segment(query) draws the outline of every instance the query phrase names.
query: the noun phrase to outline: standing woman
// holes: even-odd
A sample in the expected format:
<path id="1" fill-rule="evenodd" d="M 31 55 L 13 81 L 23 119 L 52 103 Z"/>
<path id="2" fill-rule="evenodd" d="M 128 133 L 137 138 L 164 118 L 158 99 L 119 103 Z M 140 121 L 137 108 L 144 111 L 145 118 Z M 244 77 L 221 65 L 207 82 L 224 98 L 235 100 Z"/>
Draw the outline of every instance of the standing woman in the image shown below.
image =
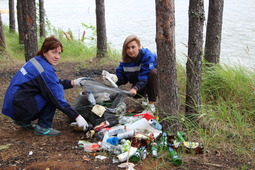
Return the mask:
<path id="1" fill-rule="evenodd" d="M 122 60 L 119 65 L 116 69 L 116 74 L 118 78 L 117 85 L 122 85 L 128 83 L 128 82 L 132 84 L 130 91 L 135 97 L 139 97 L 143 96 L 146 99 L 148 96 L 148 103 L 146 109 L 141 113 L 149 113 L 153 115 L 155 111 L 155 106 L 154 104 L 156 101 L 158 93 L 158 89 L 157 66 L 157 61 L 156 54 L 152 53 L 148 48 L 142 48 L 140 42 L 139 38 L 135 35 L 129 35 L 125 40 L 123 45 L 122 54 Z"/>
<path id="2" fill-rule="evenodd" d="M 2 109 L 2 113 L 12 118 L 15 124 L 29 130 L 34 130 L 34 133 L 38 135 L 52 136 L 56 136 L 60 134 L 60 131 L 51 128 L 53 119 L 56 109 L 60 110 L 72 119 L 77 121 L 78 125 L 84 129 L 88 128 L 88 124 L 86 121 L 64 98 L 64 89 L 72 88 L 74 86 L 81 86 L 82 78 L 80 78 L 73 80 L 60 80 L 57 76 L 55 72 L 54 66 L 56 66 L 60 58 L 60 55 L 63 51 L 62 43 L 53 36 L 52 36 L 45 39 L 40 50 L 38 51 L 36 56 L 23 65 L 23 67 L 14 75 L 6 92 Z M 37 125 L 33 126 L 30 122 L 38 119 Z"/>

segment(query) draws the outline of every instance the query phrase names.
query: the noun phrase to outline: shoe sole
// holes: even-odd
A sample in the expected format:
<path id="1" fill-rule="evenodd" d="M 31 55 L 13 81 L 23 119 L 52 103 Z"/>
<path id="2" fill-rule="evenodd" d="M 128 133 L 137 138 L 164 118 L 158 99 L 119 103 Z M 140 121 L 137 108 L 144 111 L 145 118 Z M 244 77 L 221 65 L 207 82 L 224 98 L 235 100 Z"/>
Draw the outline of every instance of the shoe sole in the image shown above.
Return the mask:
<path id="1" fill-rule="evenodd" d="M 60 135 L 60 133 L 58 134 L 43 134 L 39 132 L 34 132 L 34 134 L 42 136 L 56 136 Z"/>
<path id="2" fill-rule="evenodd" d="M 25 125 L 18 122 L 14 121 L 14 124 L 23 128 L 27 130 L 34 130 L 34 126 L 31 124 L 29 124 Z"/>

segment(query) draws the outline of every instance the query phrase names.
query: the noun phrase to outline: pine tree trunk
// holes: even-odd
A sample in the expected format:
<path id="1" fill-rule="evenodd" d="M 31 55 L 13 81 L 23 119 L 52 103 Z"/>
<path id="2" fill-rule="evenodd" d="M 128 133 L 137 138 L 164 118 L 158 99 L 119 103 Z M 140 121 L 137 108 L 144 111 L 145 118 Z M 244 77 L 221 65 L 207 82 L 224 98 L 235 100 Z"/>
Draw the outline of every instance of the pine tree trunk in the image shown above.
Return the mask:
<path id="1" fill-rule="evenodd" d="M 22 0 L 22 7 L 24 26 L 24 42 L 25 56 L 25 60 L 27 61 L 35 56 L 37 52 L 38 48 L 37 35 L 36 16 L 36 11 L 35 0 Z"/>
<path id="2" fill-rule="evenodd" d="M 2 23 L 1 12 L 0 14 L 0 50 L 1 50 L 6 48 L 4 35 L 4 31 Z"/>
<path id="3" fill-rule="evenodd" d="M 190 0 L 189 9 L 189 27 L 188 50 L 188 57 L 186 65 L 187 73 L 186 96 L 186 104 L 185 108 L 186 116 L 192 119 L 196 117 L 194 116 L 200 112 L 201 97 L 202 63 L 202 59 L 203 37 L 203 26 L 205 18 L 204 13 L 204 5 L 203 0 Z"/>
<path id="4" fill-rule="evenodd" d="M 107 41 L 106 30 L 105 13 L 105 9 L 104 0 L 96 0 L 96 16 L 97 34 L 97 57 L 100 58 L 105 57 L 107 53 Z"/>
<path id="5" fill-rule="evenodd" d="M 22 3 L 21 4 L 22 0 L 17 0 L 17 15 L 18 25 L 19 41 L 20 44 L 24 44 L 24 25 L 23 18 Z"/>
<path id="6" fill-rule="evenodd" d="M 44 37 L 46 36 L 45 29 L 45 13 L 44 4 L 44 0 L 39 0 L 39 11 L 40 25 L 40 37 Z"/>
<path id="7" fill-rule="evenodd" d="M 224 0 L 210 0 L 209 3 L 208 17 L 207 26 L 206 38 L 205 47 L 205 58 L 207 62 L 215 64 L 218 64 L 220 60 L 221 42 L 222 24 L 223 14 L 223 10 Z"/>
<path id="8" fill-rule="evenodd" d="M 160 116 L 168 117 L 172 116 L 178 118 L 179 106 L 178 90 L 177 81 L 176 60 L 175 37 L 175 11 L 174 0 L 156 0 L 156 39 L 157 47 L 158 67 L 159 89 L 159 102 L 158 102 L 160 110 Z M 171 122 L 167 121 L 162 122 L 162 125 L 167 129 L 177 131 L 181 128 L 179 123 L 178 123 L 177 119 L 171 119 Z"/>
<path id="9" fill-rule="evenodd" d="M 15 32 L 15 15 L 14 4 L 14 0 L 9 0 L 9 31 L 11 32 Z"/>

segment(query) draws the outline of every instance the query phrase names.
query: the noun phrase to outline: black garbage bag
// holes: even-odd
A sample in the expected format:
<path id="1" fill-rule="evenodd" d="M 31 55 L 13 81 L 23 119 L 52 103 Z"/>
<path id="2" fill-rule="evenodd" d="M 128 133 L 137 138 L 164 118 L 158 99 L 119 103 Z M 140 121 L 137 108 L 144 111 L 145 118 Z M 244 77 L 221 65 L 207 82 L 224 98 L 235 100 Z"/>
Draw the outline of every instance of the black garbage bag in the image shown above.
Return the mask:
<path id="1" fill-rule="evenodd" d="M 81 115 L 91 124 L 94 126 L 99 125 L 101 122 L 108 121 L 111 127 L 117 124 L 118 124 L 118 117 L 126 113 L 126 105 L 124 102 L 124 98 L 131 95 L 132 94 L 127 91 L 112 87 L 103 83 L 96 81 L 90 78 L 84 78 L 84 80 L 82 83 L 81 82 L 83 91 L 79 94 L 74 103 L 73 106 L 78 112 Z M 97 104 L 104 106 L 106 110 L 105 111 L 102 117 L 99 116 L 92 112 L 92 108 L 94 107 L 89 100 L 88 96 L 91 91 L 93 95 Z"/>

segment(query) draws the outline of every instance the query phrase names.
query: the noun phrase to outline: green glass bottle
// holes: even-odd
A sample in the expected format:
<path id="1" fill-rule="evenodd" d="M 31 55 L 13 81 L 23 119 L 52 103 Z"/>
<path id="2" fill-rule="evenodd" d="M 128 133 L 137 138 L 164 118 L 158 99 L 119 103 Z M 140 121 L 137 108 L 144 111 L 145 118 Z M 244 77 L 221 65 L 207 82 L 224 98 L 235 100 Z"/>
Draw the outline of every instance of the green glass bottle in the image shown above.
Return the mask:
<path id="1" fill-rule="evenodd" d="M 165 152 L 168 148 L 168 144 L 167 133 L 165 132 L 164 131 L 160 139 L 160 145 L 159 143 L 160 150 L 165 150 Z"/>
<path id="2" fill-rule="evenodd" d="M 157 158 L 158 154 L 157 152 L 158 148 L 157 143 L 156 142 L 152 142 L 151 145 L 151 153 L 153 158 Z"/>
<path id="3" fill-rule="evenodd" d="M 139 148 L 141 149 L 136 149 L 138 150 L 134 153 L 136 154 L 134 154 L 130 157 L 130 161 L 135 162 L 139 162 L 142 158 L 141 153 L 146 149 L 144 145 L 143 147 Z"/>
<path id="4" fill-rule="evenodd" d="M 187 141 L 187 137 L 185 132 L 179 131 L 177 131 L 176 136 L 176 137 L 179 142 L 183 142 Z"/>
<path id="5" fill-rule="evenodd" d="M 177 152 L 170 147 L 167 149 L 169 149 L 169 153 L 170 157 L 171 158 L 174 165 L 179 166 L 182 164 L 182 159 L 178 156 Z"/>

